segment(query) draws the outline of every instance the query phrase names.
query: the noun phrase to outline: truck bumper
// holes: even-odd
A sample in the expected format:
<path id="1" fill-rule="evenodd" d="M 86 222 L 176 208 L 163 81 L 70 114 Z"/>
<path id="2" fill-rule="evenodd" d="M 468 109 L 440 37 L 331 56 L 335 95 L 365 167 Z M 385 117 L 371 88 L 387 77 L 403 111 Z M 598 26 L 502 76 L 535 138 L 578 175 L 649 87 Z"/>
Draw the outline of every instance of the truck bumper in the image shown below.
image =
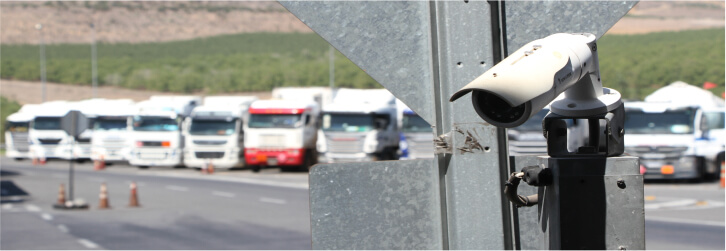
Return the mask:
<path id="1" fill-rule="evenodd" d="M 189 151 L 185 151 L 184 156 L 184 162 L 186 166 L 191 167 L 203 167 L 208 164 L 212 164 L 215 168 L 219 168 L 226 169 L 236 167 L 241 167 L 243 163 L 239 157 L 239 150 L 226 151 L 223 149 L 213 149 L 215 150 L 208 149 L 200 150 L 190 149 Z"/>
<path id="2" fill-rule="evenodd" d="M 700 178 L 701 174 L 700 168 L 701 162 L 698 157 L 690 156 L 686 156 L 676 160 L 652 159 L 641 159 L 640 162 L 642 171 L 644 171 L 643 175 L 644 179 L 651 180 L 685 179 L 691 179 Z"/>
<path id="3" fill-rule="evenodd" d="M 324 153 L 320 155 L 319 162 L 328 163 L 334 163 L 357 162 L 363 162 L 376 161 L 377 159 L 376 155 L 374 154 L 359 153 L 351 154 L 329 153 Z"/>
<path id="4" fill-rule="evenodd" d="M 274 149 L 276 150 L 263 149 L 245 148 L 245 159 L 246 165 L 280 166 L 299 166 L 304 163 L 305 149 Z"/>
<path id="5" fill-rule="evenodd" d="M 176 166 L 182 164 L 181 149 L 175 148 L 135 148 L 131 150 L 129 161 L 129 164 L 135 166 Z"/>

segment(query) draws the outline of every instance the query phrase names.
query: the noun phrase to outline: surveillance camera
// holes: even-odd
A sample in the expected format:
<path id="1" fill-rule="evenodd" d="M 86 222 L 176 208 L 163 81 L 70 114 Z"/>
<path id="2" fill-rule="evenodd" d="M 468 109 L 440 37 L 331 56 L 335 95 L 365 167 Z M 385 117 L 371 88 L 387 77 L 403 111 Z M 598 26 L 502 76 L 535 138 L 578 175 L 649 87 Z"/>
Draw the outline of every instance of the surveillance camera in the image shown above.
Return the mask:
<path id="1" fill-rule="evenodd" d="M 571 34 L 559 33 L 528 43 L 458 91 L 450 98 L 451 103 L 467 93 L 472 92 L 472 103 L 478 115 L 487 122 L 498 127 L 512 128 L 522 124 L 564 92 L 565 97 L 551 104 L 551 112 L 563 116 L 581 117 L 606 113 L 618 107 L 622 102 L 617 91 L 607 88 L 603 88 L 600 80 L 597 56 L 596 36 L 592 34 Z"/>

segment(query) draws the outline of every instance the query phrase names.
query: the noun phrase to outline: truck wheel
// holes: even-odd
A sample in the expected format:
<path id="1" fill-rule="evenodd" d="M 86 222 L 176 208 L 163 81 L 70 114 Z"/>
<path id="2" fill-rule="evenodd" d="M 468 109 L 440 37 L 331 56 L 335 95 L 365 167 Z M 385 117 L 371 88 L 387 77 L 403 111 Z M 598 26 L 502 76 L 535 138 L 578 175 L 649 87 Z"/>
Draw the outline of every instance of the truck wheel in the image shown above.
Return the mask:
<path id="1" fill-rule="evenodd" d="M 148 166 L 138 166 L 139 169 L 147 169 L 150 167 Z"/>
<path id="2" fill-rule="evenodd" d="M 251 166 L 251 170 L 255 173 L 256 173 L 260 172 L 261 168 L 261 166 L 257 165 L 253 166 Z"/>

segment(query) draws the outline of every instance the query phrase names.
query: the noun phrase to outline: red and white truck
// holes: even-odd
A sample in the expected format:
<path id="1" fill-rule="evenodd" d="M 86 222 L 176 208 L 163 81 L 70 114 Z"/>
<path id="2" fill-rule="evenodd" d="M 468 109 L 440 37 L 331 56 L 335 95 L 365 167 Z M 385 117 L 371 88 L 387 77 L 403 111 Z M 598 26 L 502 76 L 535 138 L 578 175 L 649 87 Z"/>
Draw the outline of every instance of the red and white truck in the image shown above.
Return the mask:
<path id="1" fill-rule="evenodd" d="M 252 103 L 249 108 L 249 118 L 244 127 L 245 135 L 244 141 L 245 153 L 244 152 L 246 166 L 257 172 L 264 167 L 271 166 L 278 166 L 283 170 L 299 169 L 307 170 L 317 162 L 316 144 L 319 125 L 320 108 L 317 102 L 310 100 L 259 100 Z"/>

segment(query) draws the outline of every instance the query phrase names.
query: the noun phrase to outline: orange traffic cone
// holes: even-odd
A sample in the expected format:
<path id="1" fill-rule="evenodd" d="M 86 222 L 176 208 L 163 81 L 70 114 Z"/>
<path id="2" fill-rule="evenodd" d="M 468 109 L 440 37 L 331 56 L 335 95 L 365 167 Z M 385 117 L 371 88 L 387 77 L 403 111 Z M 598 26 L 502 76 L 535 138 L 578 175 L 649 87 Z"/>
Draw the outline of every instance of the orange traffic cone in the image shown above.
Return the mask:
<path id="1" fill-rule="evenodd" d="M 724 167 L 725 167 L 725 162 L 722 162 L 721 165 L 720 183 L 720 187 L 723 188 L 725 188 L 726 186 L 726 175 L 725 173 L 726 171 Z"/>
<path id="2" fill-rule="evenodd" d="M 140 207 L 138 200 L 137 191 L 137 186 L 135 182 L 132 182 L 130 185 L 131 192 L 129 205 L 127 206 L 132 207 Z"/>
<path id="3" fill-rule="evenodd" d="M 105 165 L 105 160 L 103 155 L 101 155 L 99 160 L 94 161 L 94 170 L 101 170 L 105 169 L 106 163 Z"/>
<path id="4" fill-rule="evenodd" d="M 99 201 L 99 205 L 98 208 L 101 209 L 106 209 L 110 208 L 107 191 L 107 187 L 105 183 L 102 183 L 100 189 Z"/>
<path id="5" fill-rule="evenodd" d="M 212 162 L 208 163 L 207 167 L 208 171 L 207 169 L 208 174 L 213 174 L 214 172 L 214 167 L 212 163 L 210 163 Z"/>
<path id="6" fill-rule="evenodd" d="M 66 201 L 65 196 L 65 192 L 64 185 L 62 184 L 60 184 L 58 196 L 57 205 L 61 205 L 61 206 L 65 205 Z"/>
<path id="7" fill-rule="evenodd" d="M 40 159 L 40 165 L 45 165 L 46 164 L 46 160 L 44 157 Z"/>
<path id="8" fill-rule="evenodd" d="M 37 158 L 32 158 L 32 165 L 38 165 L 39 163 L 39 159 Z"/>

